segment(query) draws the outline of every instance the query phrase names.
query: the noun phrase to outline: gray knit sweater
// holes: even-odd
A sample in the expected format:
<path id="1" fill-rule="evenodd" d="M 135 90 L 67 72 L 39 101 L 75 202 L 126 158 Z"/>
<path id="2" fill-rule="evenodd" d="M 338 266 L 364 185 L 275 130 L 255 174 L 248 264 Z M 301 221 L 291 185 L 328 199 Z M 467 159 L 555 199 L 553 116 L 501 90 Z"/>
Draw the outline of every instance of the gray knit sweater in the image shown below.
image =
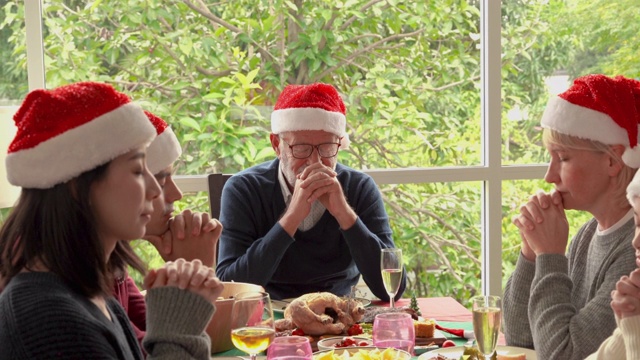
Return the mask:
<path id="1" fill-rule="evenodd" d="M 635 253 L 631 243 L 634 236 L 634 220 L 630 220 L 614 232 L 604 235 L 595 235 L 597 224 L 596 219 L 591 219 L 579 231 L 570 244 L 567 256 L 554 254 L 541 255 L 536 258 L 535 264 L 527 260 L 521 255 L 516 264 L 516 268 L 506 284 L 503 305 L 504 331 L 508 345 L 535 348 L 539 360 L 580 360 L 598 349 L 599 345 L 612 334 L 616 326 L 615 318 L 610 305 L 610 295 L 620 277 L 628 274 L 635 269 Z"/>
<path id="2" fill-rule="evenodd" d="M 55 274 L 48 272 L 20 273 L 11 280 L 0 296 L 0 360 L 47 359 L 143 359 L 139 345 L 124 311 L 115 299 L 108 299 L 107 306 L 113 321 L 108 320 L 90 300 L 73 291 Z M 173 287 L 163 287 L 150 290 L 147 295 L 147 333 L 143 343 L 149 359 L 210 359 L 210 340 L 204 331 L 215 310 L 214 306 L 201 296 Z"/>

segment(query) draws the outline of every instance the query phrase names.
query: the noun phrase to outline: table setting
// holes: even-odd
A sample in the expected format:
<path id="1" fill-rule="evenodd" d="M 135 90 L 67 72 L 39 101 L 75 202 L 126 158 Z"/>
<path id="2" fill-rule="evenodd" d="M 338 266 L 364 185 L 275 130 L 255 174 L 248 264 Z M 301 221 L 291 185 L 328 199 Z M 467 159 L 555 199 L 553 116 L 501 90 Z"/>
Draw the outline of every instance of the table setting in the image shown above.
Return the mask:
<path id="1" fill-rule="evenodd" d="M 241 292 L 235 295 L 231 317 L 230 336 L 233 345 L 217 348 L 211 359 L 241 358 L 247 354 L 251 360 L 266 358 L 270 360 L 380 360 L 401 359 L 412 360 L 460 360 L 490 359 L 503 360 L 536 360 L 535 351 L 504 345 L 504 338 L 500 332 L 501 300 L 498 296 L 477 296 L 470 300 L 472 305 L 471 311 L 451 297 L 413 298 L 409 307 L 409 299 L 393 300 L 398 290 L 403 269 L 401 249 L 385 249 L 381 252 L 380 267 L 385 288 L 391 299 L 389 303 L 358 298 L 354 296 L 344 297 L 322 292 L 306 294 L 294 299 L 274 300 L 264 291 Z"/>

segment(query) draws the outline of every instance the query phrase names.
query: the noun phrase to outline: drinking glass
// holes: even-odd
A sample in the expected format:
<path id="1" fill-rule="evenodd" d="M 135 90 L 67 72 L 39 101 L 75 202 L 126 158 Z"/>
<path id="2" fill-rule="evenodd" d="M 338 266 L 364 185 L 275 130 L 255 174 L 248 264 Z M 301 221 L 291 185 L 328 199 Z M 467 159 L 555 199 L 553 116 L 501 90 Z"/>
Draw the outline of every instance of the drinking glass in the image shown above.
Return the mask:
<path id="1" fill-rule="evenodd" d="M 488 296 L 481 295 L 472 298 L 473 327 L 478 349 L 487 359 L 491 357 L 495 351 L 501 325 L 501 298 L 497 296 Z"/>
<path id="2" fill-rule="evenodd" d="M 387 248 L 381 250 L 381 269 L 383 282 L 386 290 L 390 297 L 390 307 L 395 308 L 395 296 L 397 293 L 402 279 L 403 271 L 402 250 L 395 248 Z"/>
<path id="3" fill-rule="evenodd" d="M 385 313 L 376 315 L 374 319 L 372 335 L 374 346 L 379 347 L 386 348 L 390 347 L 406 351 L 413 355 L 415 343 L 415 333 L 413 320 L 410 314 L 402 312 L 396 313 Z"/>
<path id="4" fill-rule="evenodd" d="M 285 336 L 283 337 L 278 337 L 272 342 L 267 351 L 267 360 L 311 360 L 313 355 L 311 346 L 308 338 L 301 336 Z"/>
<path id="5" fill-rule="evenodd" d="M 256 360 L 257 354 L 267 349 L 275 337 L 274 318 L 269 294 L 264 292 L 252 292 L 241 292 L 235 296 L 235 301 L 232 308 L 231 321 L 231 336 L 232 342 L 236 348 L 249 354 L 251 360 Z"/>

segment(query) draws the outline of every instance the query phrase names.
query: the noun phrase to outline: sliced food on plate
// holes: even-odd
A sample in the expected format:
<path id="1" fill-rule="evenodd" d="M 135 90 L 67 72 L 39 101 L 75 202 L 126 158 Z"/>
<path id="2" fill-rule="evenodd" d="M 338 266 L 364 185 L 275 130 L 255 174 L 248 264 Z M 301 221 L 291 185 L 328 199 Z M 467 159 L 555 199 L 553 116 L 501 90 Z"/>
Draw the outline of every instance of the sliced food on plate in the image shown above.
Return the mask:
<path id="1" fill-rule="evenodd" d="M 442 348 L 427 352 L 419 356 L 417 360 L 479 360 L 484 358 L 480 355 L 478 355 L 477 347 L 463 346 L 456 346 L 454 347 Z M 498 345 L 495 353 L 491 360 L 538 360 L 534 350 L 524 348 L 508 346 L 502 346 Z"/>

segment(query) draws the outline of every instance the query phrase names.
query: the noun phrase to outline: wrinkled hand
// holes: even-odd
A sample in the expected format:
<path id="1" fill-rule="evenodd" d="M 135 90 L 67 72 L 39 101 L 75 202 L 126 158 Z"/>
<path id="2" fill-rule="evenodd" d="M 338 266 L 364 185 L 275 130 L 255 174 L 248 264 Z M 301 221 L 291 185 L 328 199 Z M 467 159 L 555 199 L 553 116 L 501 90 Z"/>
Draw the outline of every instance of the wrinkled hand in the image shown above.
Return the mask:
<path id="1" fill-rule="evenodd" d="M 144 279 L 144 286 L 146 290 L 150 289 L 169 286 L 192 292 L 205 298 L 207 301 L 214 302 L 222 292 L 224 286 L 219 279 L 215 276 L 215 272 L 212 268 L 204 266 L 199 260 L 187 261 L 183 259 L 178 259 L 175 261 L 168 261 L 162 268 L 155 270 L 151 270 Z"/>
<path id="2" fill-rule="evenodd" d="M 628 276 L 622 276 L 616 285 L 616 289 L 611 292 L 612 297 L 611 306 L 617 318 L 620 319 L 627 317 L 640 315 L 640 269 L 636 269 Z"/>
<path id="3" fill-rule="evenodd" d="M 165 261 L 172 261 L 181 258 L 188 260 L 200 259 L 206 267 L 215 265 L 215 256 L 217 245 L 222 229 L 221 223 L 216 219 L 211 219 L 208 213 L 193 212 L 187 209 L 180 214 L 176 215 L 170 222 L 168 230 L 162 236 L 145 235 L 145 239 L 151 242 L 156 248 Z"/>
<path id="4" fill-rule="evenodd" d="M 553 192 L 549 194 L 539 191 L 537 194 L 532 196 L 527 203 L 520 208 L 520 214 L 513 219 L 513 223 L 518 227 L 522 238 L 526 245 L 523 244 L 523 255 L 528 258 L 532 256 L 531 252 L 535 253 L 536 256 L 542 254 L 564 254 L 568 241 L 568 233 L 569 227 L 562 201 L 561 195 L 557 192 Z"/>
<path id="5" fill-rule="evenodd" d="M 354 223 L 357 216 L 346 200 L 343 190 L 337 178 L 334 170 L 320 163 L 316 163 L 307 167 L 299 176 L 300 187 L 306 191 L 310 191 L 311 195 L 307 200 L 310 204 L 317 200 L 335 217 L 343 229 L 349 228 Z"/>

